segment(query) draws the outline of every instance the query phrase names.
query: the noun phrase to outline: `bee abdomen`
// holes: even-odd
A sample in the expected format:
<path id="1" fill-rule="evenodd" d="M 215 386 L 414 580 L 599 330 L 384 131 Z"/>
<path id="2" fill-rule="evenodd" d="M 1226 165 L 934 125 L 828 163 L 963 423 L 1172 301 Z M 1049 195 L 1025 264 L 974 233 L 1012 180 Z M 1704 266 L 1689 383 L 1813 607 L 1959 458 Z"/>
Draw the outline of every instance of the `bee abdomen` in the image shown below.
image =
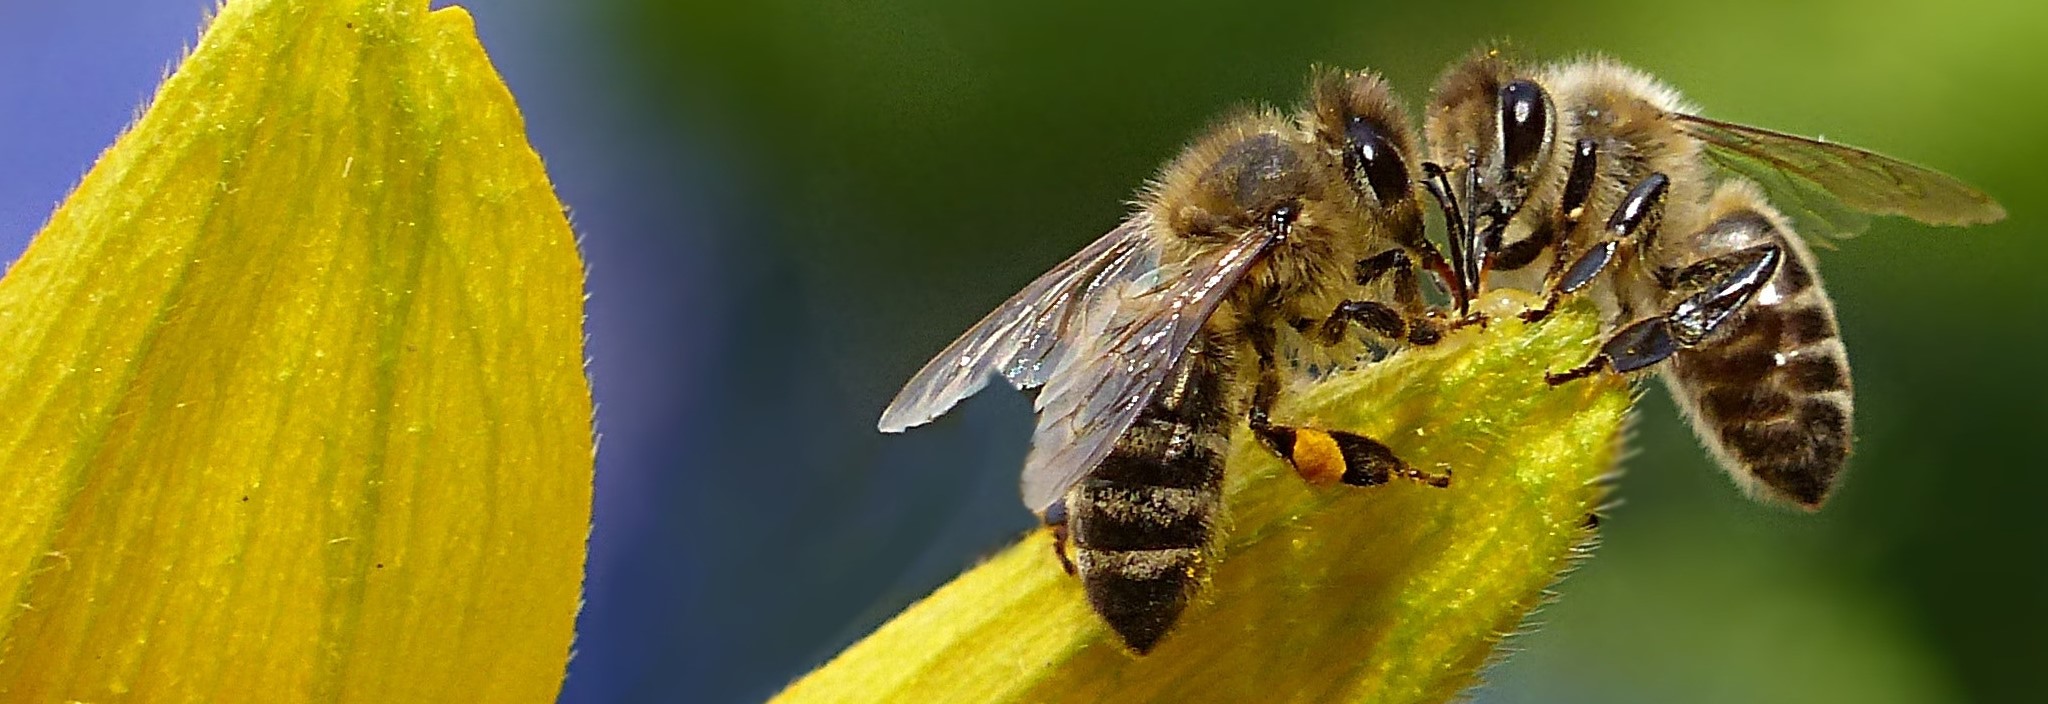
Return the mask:
<path id="1" fill-rule="evenodd" d="M 1067 527 L 1073 542 L 1076 570 L 1091 606 L 1132 650 L 1145 654 L 1171 629 L 1205 579 L 1222 503 L 1222 473 L 1230 416 L 1221 389 L 1223 360 L 1200 354 L 1118 439 L 1110 454 L 1066 495 Z"/>
<path id="2" fill-rule="evenodd" d="M 1148 653 L 1177 621 L 1191 599 L 1204 572 L 1205 556 L 1201 548 L 1172 548 L 1155 550 L 1105 551 L 1082 550 L 1077 553 L 1076 566 L 1082 578 L 1086 594 L 1092 607 L 1130 649 L 1140 654 Z"/>
<path id="3" fill-rule="evenodd" d="M 1179 457 L 1125 457 L 1125 467 L 1149 459 L 1157 461 L 1158 483 L 1143 483 L 1090 479 L 1076 486 L 1068 496 L 1069 526 L 1075 549 L 1075 566 L 1091 605 L 1132 650 L 1144 654 L 1171 628 L 1205 579 L 1215 524 L 1221 507 L 1221 456 L 1206 449 Z"/>
<path id="4" fill-rule="evenodd" d="M 1834 311 L 1813 273 L 1811 256 L 1795 244 L 1786 245 L 1797 248 L 1771 282 L 1769 292 L 1730 323 L 1730 329 L 1699 346 L 1677 353 L 1670 368 L 1674 395 L 1695 419 L 1696 429 L 1738 480 L 1759 485 L 1773 494 L 1809 508 L 1819 507 L 1835 484 L 1850 452 L 1852 428 L 1851 382 L 1845 348 L 1840 341 Z"/>

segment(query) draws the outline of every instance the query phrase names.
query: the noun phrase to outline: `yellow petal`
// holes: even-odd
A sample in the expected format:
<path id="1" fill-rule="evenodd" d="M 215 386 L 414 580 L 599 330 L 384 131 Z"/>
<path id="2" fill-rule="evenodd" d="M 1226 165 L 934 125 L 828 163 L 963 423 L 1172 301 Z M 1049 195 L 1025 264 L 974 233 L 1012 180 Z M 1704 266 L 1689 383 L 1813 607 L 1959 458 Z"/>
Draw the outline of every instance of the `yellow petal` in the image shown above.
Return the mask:
<path id="1" fill-rule="evenodd" d="M 553 701 L 565 667 L 578 600 L 592 482 L 591 407 L 581 351 L 582 272 L 571 233 L 513 104 L 460 9 L 427 13 L 427 1 L 238 0 L 227 5 L 139 122 L 98 163 L 0 286 L 0 701 Z"/>
<path id="2" fill-rule="evenodd" d="M 1454 473 L 1451 487 L 1439 489 L 1404 481 L 1369 489 L 1309 486 L 1240 431 L 1227 470 L 1226 494 L 1230 519 L 1212 584 L 1155 651 L 1139 659 L 1127 654 L 1088 608 L 1077 582 L 1062 572 L 1042 531 L 948 584 L 777 697 L 779 702 L 1114 702 L 1265 701 L 1410 703 L 1447 701 L 1470 686 L 1504 634 L 1514 631 L 1593 537 L 1587 520 L 1605 492 L 1600 479 L 1614 467 L 1630 396 L 1626 383 L 1609 374 L 1551 389 L 1541 372 L 1580 364 L 1596 344 L 1596 322 L 1588 310 L 1569 309 L 1534 327 L 1513 319 L 1527 298 L 1494 297 L 1490 330 L 1464 329 L 1441 344 L 1325 380 L 1284 400 L 1275 416 L 1283 422 L 1363 432 L 1383 440 L 1419 469 Z"/>

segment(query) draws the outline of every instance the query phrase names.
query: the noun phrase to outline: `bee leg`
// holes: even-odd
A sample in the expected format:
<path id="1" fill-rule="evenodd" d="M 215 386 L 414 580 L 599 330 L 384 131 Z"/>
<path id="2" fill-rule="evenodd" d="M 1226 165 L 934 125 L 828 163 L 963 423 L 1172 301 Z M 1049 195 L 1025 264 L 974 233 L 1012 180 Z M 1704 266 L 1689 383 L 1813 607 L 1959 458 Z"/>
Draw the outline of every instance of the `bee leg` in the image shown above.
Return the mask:
<path id="1" fill-rule="evenodd" d="M 1371 438 L 1348 432 L 1266 425 L 1254 428 L 1263 445 L 1287 461 L 1307 483 L 1317 487 L 1340 482 L 1349 486 L 1367 487 L 1385 484 L 1397 477 L 1441 488 L 1450 485 L 1450 474 L 1431 474 L 1414 468 L 1403 461 L 1385 444 Z"/>
<path id="2" fill-rule="evenodd" d="M 1360 285 L 1371 285 L 1390 272 L 1396 274 L 1396 288 L 1415 285 L 1413 274 L 1414 264 L 1406 252 L 1400 249 L 1390 249 L 1358 262 L 1355 267 L 1355 281 Z M 1402 280 L 1403 274 L 1407 280 Z"/>
<path id="3" fill-rule="evenodd" d="M 1681 268 L 1667 268 L 1654 272 L 1659 286 L 1668 291 L 1696 291 L 1716 286 L 1728 287 L 1742 281 L 1744 269 L 1753 269 L 1762 264 L 1765 257 L 1782 258 L 1782 252 L 1776 244 L 1764 244 L 1695 261 Z"/>
<path id="4" fill-rule="evenodd" d="M 1528 266 L 1546 249 L 1554 243 L 1559 229 L 1555 223 L 1549 220 L 1541 220 L 1529 236 L 1511 243 L 1506 243 L 1499 249 L 1494 268 L 1505 271 L 1512 271 Z"/>
<path id="5" fill-rule="evenodd" d="M 1576 258 L 1555 277 L 1542 307 L 1522 312 L 1521 318 L 1528 322 L 1540 321 L 1554 311 L 1564 296 L 1573 294 L 1589 285 L 1618 260 L 1630 256 L 1633 250 L 1654 239 L 1661 221 L 1664 198 L 1668 190 L 1669 178 L 1660 173 L 1653 173 L 1638 183 L 1611 215 L 1606 226 L 1607 237 Z M 1560 262 L 1567 254 L 1560 248 Z"/>
<path id="6" fill-rule="evenodd" d="M 1545 250 L 1555 244 L 1560 234 L 1573 231 L 1582 219 L 1597 173 L 1598 142 L 1592 139 L 1581 139 L 1577 142 L 1558 210 L 1554 217 L 1540 219 L 1529 237 L 1505 245 L 1499 253 L 1496 268 L 1503 270 L 1516 270 L 1529 265 Z M 1559 246 L 1545 281 L 1557 281 L 1571 257 Z"/>
<path id="7" fill-rule="evenodd" d="M 1405 320 L 1406 331 L 1387 335 L 1395 339 L 1404 339 L 1411 344 L 1425 346 L 1437 343 L 1442 339 L 1444 328 L 1433 320 L 1421 291 L 1415 264 L 1407 252 L 1401 249 L 1391 249 L 1358 262 L 1355 271 L 1355 281 L 1362 286 L 1369 286 L 1391 274 L 1393 299 L 1402 312 L 1397 316 Z M 1430 253 L 1434 252 L 1433 245 L 1427 245 Z"/>
<path id="8" fill-rule="evenodd" d="M 1546 381 L 1553 386 L 1589 376 L 1606 368 L 1622 373 L 1632 372 L 1663 361 L 1681 349 L 1698 345 L 1753 299 L 1772 278 L 1784 254 L 1776 244 L 1765 244 L 1704 260 L 1687 267 L 1685 272 L 1719 271 L 1724 273 L 1710 285 L 1683 299 L 1665 314 L 1635 322 L 1615 332 L 1588 363 L 1564 372 L 1546 374 Z"/>
<path id="9" fill-rule="evenodd" d="M 1562 297 L 1558 292 L 1559 282 L 1567 266 L 1571 262 L 1570 249 L 1564 242 L 1556 248 L 1552 264 L 1545 276 L 1545 293 L 1543 305 L 1523 311 L 1518 317 L 1527 324 L 1541 321 L 1554 312 Z"/>
<path id="10" fill-rule="evenodd" d="M 1683 300 L 1672 310 L 1668 317 L 1673 333 L 1681 344 L 1687 347 L 1698 345 L 1733 317 L 1734 313 L 1748 305 L 1774 276 L 1783 257 L 1783 251 L 1777 244 L 1762 244 L 1700 262 L 1686 268 L 1697 271 L 1726 271 L 1718 280 Z"/>
<path id="11" fill-rule="evenodd" d="M 1052 549 L 1054 555 L 1068 576 L 1077 576 L 1077 570 L 1068 552 L 1069 537 L 1068 516 L 1065 500 L 1060 499 L 1047 508 L 1042 519 L 1045 526 L 1051 533 L 1053 538 Z"/>
<path id="12" fill-rule="evenodd" d="M 1324 320 L 1317 331 L 1319 340 L 1329 345 L 1342 341 L 1351 324 L 1355 323 L 1368 331 L 1396 340 L 1406 339 L 1409 335 L 1409 324 L 1398 311 L 1382 302 L 1343 300 Z M 1437 341 L 1430 338 L 1429 343 Z"/>
<path id="13" fill-rule="evenodd" d="M 1560 296 L 1573 294 L 1589 285 L 1612 264 L 1620 253 L 1622 243 L 1616 239 L 1597 243 L 1574 261 L 1559 280 L 1546 304 L 1546 310 L 1554 310 L 1555 303 Z"/>
<path id="14" fill-rule="evenodd" d="M 1579 139 L 1575 145 L 1574 154 L 1560 202 L 1559 215 L 1566 225 L 1567 232 L 1583 219 L 1585 205 L 1589 198 L 1597 175 L 1598 155 L 1598 142 L 1592 139 Z"/>
<path id="15" fill-rule="evenodd" d="M 1610 367 L 1619 373 L 1648 366 L 1664 359 L 1675 353 L 1679 346 L 1671 334 L 1665 317 L 1659 316 L 1638 321 L 1619 330 L 1604 343 L 1598 353 L 1586 363 L 1566 371 L 1557 373 L 1546 373 L 1545 379 L 1548 384 L 1554 386 L 1590 376 Z"/>
<path id="16" fill-rule="evenodd" d="M 1289 463 L 1304 480 L 1313 485 L 1325 485 L 1336 482 L 1357 486 L 1374 486 L 1386 483 L 1396 476 L 1439 487 L 1449 486 L 1449 474 L 1430 474 L 1415 469 L 1400 459 L 1382 442 L 1354 433 L 1274 425 L 1270 420 L 1270 410 L 1277 397 L 1281 382 L 1279 371 L 1273 362 L 1271 334 L 1255 331 L 1250 336 L 1259 359 L 1259 379 L 1248 416 L 1248 424 L 1255 435 L 1268 450 Z"/>

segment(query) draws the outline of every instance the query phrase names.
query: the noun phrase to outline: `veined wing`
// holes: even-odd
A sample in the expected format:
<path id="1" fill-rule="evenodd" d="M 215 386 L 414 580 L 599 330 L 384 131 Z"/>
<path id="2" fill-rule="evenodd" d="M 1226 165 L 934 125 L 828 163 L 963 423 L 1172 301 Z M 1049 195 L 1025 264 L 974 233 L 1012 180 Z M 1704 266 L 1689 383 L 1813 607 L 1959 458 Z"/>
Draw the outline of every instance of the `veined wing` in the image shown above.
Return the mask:
<path id="1" fill-rule="evenodd" d="M 1790 209 L 1804 211 L 1834 235 L 1856 234 L 1863 224 L 1855 214 L 1902 216 L 1933 225 L 1959 226 L 1991 223 L 2005 218 L 2005 210 L 1989 196 L 1951 176 L 1862 149 L 1686 114 L 1670 113 L 1683 130 L 1707 144 L 1707 156 L 1718 165 L 1762 183 Z"/>
<path id="2" fill-rule="evenodd" d="M 1129 427 L 1181 361 L 1196 336 L 1248 270 L 1280 238 L 1265 229 L 1253 229 L 1229 245 L 1198 256 L 1163 279 L 1157 288 L 1126 300 L 1102 334 L 1077 350 L 1050 374 L 1036 402 L 1038 421 L 1022 477 L 1022 493 L 1027 506 L 1041 514 L 1109 453 L 1116 439 Z"/>
<path id="3" fill-rule="evenodd" d="M 1125 220 L 1122 224 L 1044 274 L 1003 303 L 932 359 L 907 382 L 879 419 L 878 430 L 896 432 L 931 421 L 983 387 L 992 374 L 999 374 L 1018 390 L 1038 387 L 1074 344 L 1086 344 L 1085 314 L 1092 310 L 1112 307 L 1123 286 L 1155 272 L 1158 258 L 1147 235 L 1152 219 L 1142 211 Z"/>

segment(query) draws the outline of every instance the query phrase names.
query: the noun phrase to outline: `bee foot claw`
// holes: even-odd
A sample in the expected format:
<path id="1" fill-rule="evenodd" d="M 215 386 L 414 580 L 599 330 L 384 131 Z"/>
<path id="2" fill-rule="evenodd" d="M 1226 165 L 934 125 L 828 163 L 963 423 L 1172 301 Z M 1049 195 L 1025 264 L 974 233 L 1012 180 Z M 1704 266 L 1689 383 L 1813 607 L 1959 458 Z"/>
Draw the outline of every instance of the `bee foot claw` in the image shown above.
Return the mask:
<path id="1" fill-rule="evenodd" d="M 1420 482 L 1432 487 L 1445 488 L 1451 485 L 1451 474 L 1448 470 L 1440 474 L 1433 474 L 1411 469 L 1405 470 L 1404 475 L 1409 479 Z"/>

